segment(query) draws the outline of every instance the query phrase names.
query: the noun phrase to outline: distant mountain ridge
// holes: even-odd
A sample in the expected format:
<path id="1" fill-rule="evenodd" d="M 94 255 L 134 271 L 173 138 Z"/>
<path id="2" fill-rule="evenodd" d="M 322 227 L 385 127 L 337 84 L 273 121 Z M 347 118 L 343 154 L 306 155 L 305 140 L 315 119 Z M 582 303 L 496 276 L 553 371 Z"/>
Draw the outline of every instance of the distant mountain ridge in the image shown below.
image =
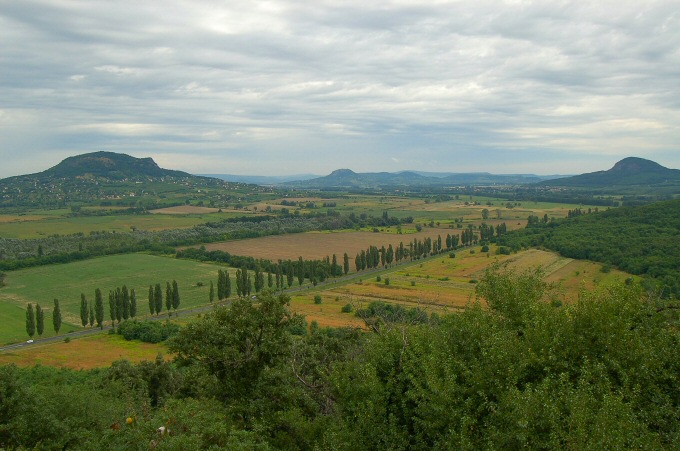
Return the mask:
<path id="1" fill-rule="evenodd" d="M 328 175 L 308 180 L 283 183 L 287 186 L 307 188 L 371 188 L 385 186 L 435 186 L 458 185 L 499 185 L 530 184 L 546 179 L 535 175 L 496 175 L 488 173 L 431 173 L 419 173 L 415 171 L 406 171 L 394 173 L 387 172 L 367 173 L 357 173 L 349 169 L 337 169 Z"/>
<path id="2" fill-rule="evenodd" d="M 653 161 L 637 157 L 628 157 L 619 161 L 610 170 L 582 174 L 580 175 L 541 182 L 540 185 L 545 186 L 586 187 L 629 186 L 642 185 L 680 184 L 680 170 L 667 168 Z"/>

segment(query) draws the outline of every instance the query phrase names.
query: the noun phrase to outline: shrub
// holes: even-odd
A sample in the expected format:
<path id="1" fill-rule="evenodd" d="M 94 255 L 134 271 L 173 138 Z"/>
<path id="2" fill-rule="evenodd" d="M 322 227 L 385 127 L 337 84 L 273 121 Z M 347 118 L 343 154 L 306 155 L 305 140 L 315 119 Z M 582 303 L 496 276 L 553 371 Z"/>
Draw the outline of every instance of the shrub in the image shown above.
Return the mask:
<path id="1" fill-rule="evenodd" d="M 341 310 L 342 313 L 350 313 L 354 310 L 352 305 L 349 303 L 348 303 L 342 307 Z"/>
<path id="2" fill-rule="evenodd" d="M 384 283 L 387 287 L 390 283 L 390 279 L 389 278 L 385 278 Z"/>
<path id="3" fill-rule="evenodd" d="M 449 254 L 449 258 L 455 258 L 455 254 L 454 252 L 450 252 Z"/>
<path id="4" fill-rule="evenodd" d="M 322 299 L 321 295 L 318 294 L 314 296 L 314 303 L 316 304 L 320 304 L 322 303 Z"/>
<path id="5" fill-rule="evenodd" d="M 379 274 L 376 278 L 376 281 L 379 282 L 381 281 L 381 277 Z"/>

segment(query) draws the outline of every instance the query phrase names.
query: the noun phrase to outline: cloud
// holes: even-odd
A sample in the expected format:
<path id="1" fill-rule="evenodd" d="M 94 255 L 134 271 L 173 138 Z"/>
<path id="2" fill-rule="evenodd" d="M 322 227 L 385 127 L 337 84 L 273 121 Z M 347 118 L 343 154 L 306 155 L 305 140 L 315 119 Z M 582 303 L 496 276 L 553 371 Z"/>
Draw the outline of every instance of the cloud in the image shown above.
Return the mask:
<path id="1" fill-rule="evenodd" d="M 58 0 L 28 0 L 0 4 L 0 27 L 3 31 L 0 80 L 0 155 L 3 161 L 0 177 L 45 169 L 44 164 L 64 156 L 96 150 L 111 150 L 183 163 L 185 171 L 265 174 L 310 172 L 325 173 L 342 166 L 365 171 L 416 169 L 446 171 L 573 173 L 609 168 L 617 159 L 633 155 L 654 159 L 669 167 L 680 167 L 679 137 L 680 9 L 675 1 L 638 2 L 518 1 L 459 1 L 315 2 L 273 1 L 233 2 L 169 0 L 160 4 L 127 0 L 116 2 L 69 2 Z"/>

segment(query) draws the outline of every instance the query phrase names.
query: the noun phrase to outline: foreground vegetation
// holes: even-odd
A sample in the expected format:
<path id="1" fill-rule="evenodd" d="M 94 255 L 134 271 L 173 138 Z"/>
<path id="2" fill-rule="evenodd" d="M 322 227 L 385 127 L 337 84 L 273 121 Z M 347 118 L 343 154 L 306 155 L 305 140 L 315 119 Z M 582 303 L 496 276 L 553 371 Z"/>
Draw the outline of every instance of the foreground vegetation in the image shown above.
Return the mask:
<path id="1" fill-rule="evenodd" d="M 537 271 L 514 273 L 496 268 L 479 281 L 477 295 L 489 308 L 475 302 L 462 312 L 424 322 L 377 313 L 371 317 L 372 333 L 351 329 L 319 329 L 314 323 L 307 333 L 303 318 L 290 314 L 287 298 L 263 294 L 257 306 L 249 299 L 236 300 L 231 309 L 221 307 L 185 327 L 168 345 L 177 356 L 173 364 L 162 360 L 133 364 L 122 360 L 103 370 L 72 372 L 41 367 L 23 369 L 12 366 L 0 367 L 0 447 L 100 449 L 207 449 L 432 449 L 551 448 L 599 449 L 614 448 L 677 449 L 680 445 L 680 404 L 677 314 L 633 283 L 582 294 L 578 302 L 562 305 Z M 171 430 L 171 435 L 158 435 L 160 425 Z"/>

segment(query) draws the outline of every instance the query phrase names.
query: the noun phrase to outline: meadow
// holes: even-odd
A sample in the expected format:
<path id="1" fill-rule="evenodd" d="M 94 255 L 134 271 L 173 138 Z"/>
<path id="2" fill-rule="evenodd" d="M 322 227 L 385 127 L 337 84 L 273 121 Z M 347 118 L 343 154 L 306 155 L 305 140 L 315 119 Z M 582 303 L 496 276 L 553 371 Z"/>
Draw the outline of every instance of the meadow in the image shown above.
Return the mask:
<path id="1" fill-rule="evenodd" d="M 27 303 L 39 303 L 45 311 L 45 336 L 53 336 L 51 316 L 54 298 L 59 299 L 63 319 L 62 334 L 69 324 L 80 330 L 80 305 L 81 293 L 85 293 L 87 300 L 93 303 L 95 288 L 101 288 L 104 300 L 106 325 L 109 323 L 108 291 L 124 285 L 135 290 L 139 316 L 148 315 L 148 288 L 150 284 L 160 283 L 165 291 L 165 282 L 177 280 L 181 298 L 180 310 L 208 303 L 210 279 L 216 280 L 217 265 L 143 254 L 128 254 L 97 258 L 68 264 L 44 266 L 9 272 L 5 280 L 6 286 L 0 292 L 0 314 L 3 320 L 0 343 L 16 342 L 27 339 L 25 328 L 25 309 Z"/>

